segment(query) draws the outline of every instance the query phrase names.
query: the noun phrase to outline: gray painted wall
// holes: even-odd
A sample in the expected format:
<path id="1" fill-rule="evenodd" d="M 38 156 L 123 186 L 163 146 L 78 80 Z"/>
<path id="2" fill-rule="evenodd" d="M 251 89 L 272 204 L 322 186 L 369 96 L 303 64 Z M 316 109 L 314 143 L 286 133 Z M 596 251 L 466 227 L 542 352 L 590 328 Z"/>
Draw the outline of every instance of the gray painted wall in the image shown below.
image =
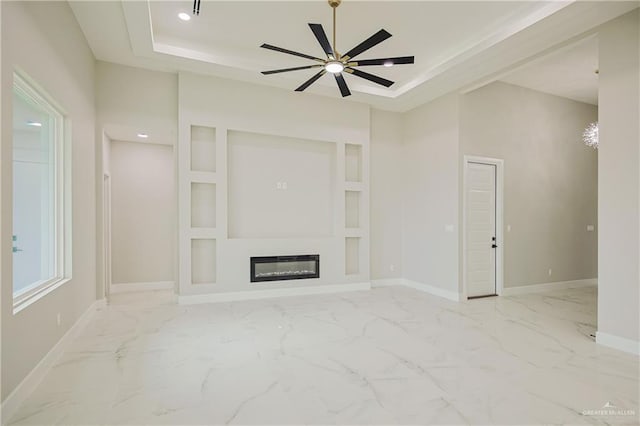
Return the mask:
<path id="1" fill-rule="evenodd" d="M 599 264 L 600 272 L 598 298 L 598 341 L 602 333 L 630 340 L 637 351 L 640 338 L 640 229 L 639 225 L 640 211 L 640 131 L 639 127 L 640 107 L 640 11 L 636 10 L 604 25 L 600 33 L 600 75 L 599 79 L 600 123 L 600 134 L 601 142 L 599 164 L 600 177 L 599 186 L 600 251 Z"/>
<path id="2" fill-rule="evenodd" d="M 112 283 L 162 282 L 175 281 L 174 265 L 176 216 L 174 208 L 176 201 L 173 146 L 159 144 L 112 141 L 110 159 L 111 176 L 112 222 Z"/>
<path id="3" fill-rule="evenodd" d="M 95 141 L 94 58 L 67 2 L 1 2 L 2 12 L 2 153 L 2 236 L 12 235 L 12 183 L 10 162 L 12 143 L 12 111 L 11 98 L 13 70 L 18 67 L 33 79 L 62 106 L 71 122 L 72 168 L 73 266 L 72 279 L 14 316 L 12 312 L 12 266 L 11 238 L 3 238 L 1 262 L 2 280 L 2 400 L 4 400 L 89 307 L 96 298 L 95 271 Z M 62 323 L 57 326 L 56 317 L 60 313 Z"/>
<path id="4" fill-rule="evenodd" d="M 403 186 L 402 169 L 402 114 L 372 109 L 371 114 L 371 173 L 370 188 L 371 254 L 371 279 L 402 278 L 402 190 Z"/>
<path id="5" fill-rule="evenodd" d="M 456 94 L 445 96 L 405 114 L 403 118 L 403 161 L 398 171 L 403 177 L 403 233 L 402 242 L 404 278 L 443 289 L 457 294 L 459 288 L 458 229 L 459 201 L 458 196 L 459 180 L 459 98 Z"/>
<path id="6" fill-rule="evenodd" d="M 587 232 L 587 225 L 597 225 L 597 151 L 581 142 L 582 133 L 588 124 L 597 120 L 597 108 L 591 105 L 504 83 L 496 82 L 462 96 L 461 119 L 461 163 L 464 154 L 504 159 L 504 255 L 505 287 L 593 278 L 597 277 L 597 232 Z M 511 231 L 507 232 L 506 225 L 511 225 Z"/>
<path id="7" fill-rule="evenodd" d="M 177 139 L 178 100 L 177 102 L 178 84 L 177 74 L 140 69 L 96 60 L 96 85 L 95 89 L 97 122 L 96 137 L 100 144 L 106 127 L 110 132 L 115 128 L 134 129 L 128 137 L 135 137 L 137 130 L 149 133 L 152 138 L 159 135 L 175 146 Z M 97 253 L 96 272 L 98 287 L 98 294 L 104 294 L 104 284 L 103 195 L 102 173 L 109 172 L 109 149 L 102 147 L 96 150 L 96 162 L 98 169 L 98 178 L 96 187 L 97 207 L 97 234 L 96 247 Z M 174 243 L 173 269 L 177 271 L 177 245 Z M 177 216 L 177 204 L 173 204 L 173 217 Z M 174 227 L 174 240 L 177 240 L 177 227 Z"/>

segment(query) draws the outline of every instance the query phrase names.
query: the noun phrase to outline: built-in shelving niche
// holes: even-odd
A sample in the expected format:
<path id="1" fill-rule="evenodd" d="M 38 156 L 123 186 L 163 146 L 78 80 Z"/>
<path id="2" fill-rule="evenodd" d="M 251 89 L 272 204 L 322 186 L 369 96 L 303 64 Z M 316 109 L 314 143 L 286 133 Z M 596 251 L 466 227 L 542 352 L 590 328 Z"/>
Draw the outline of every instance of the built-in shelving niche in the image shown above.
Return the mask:
<path id="1" fill-rule="evenodd" d="M 191 228 L 216 228 L 216 185 L 212 183 L 207 183 L 191 182 Z"/>
<path id="2" fill-rule="evenodd" d="M 362 182 L 362 147 L 358 145 L 346 143 L 345 146 L 345 182 Z"/>
<path id="3" fill-rule="evenodd" d="M 345 275 L 356 275 L 360 273 L 360 238 L 352 237 L 346 237 L 345 240 Z"/>
<path id="4" fill-rule="evenodd" d="M 228 144 L 229 132 L 225 129 L 218 129 L 214 127 L 190 125 L 187 131 L 188 150 L 182 176 L 186 182 L 185 188 L 189 199 L 186 226 L 185 256 L 190 260 L 185 266 L 184 281 L 186 285 L 181 291 L 196 293 L 213 291 L 213 286 L 218 286 L 217 251 L 223 248 L 218 242 L 226 244 L 227 234 L 227 205 L 221 200 L 226 200 L 227 194 Z M 341 238 L 343 242 L 344 277 L 349 282 L 356 282 L 366 278 L 368 267 L 368 213 L 367 209 L 368 197 L 368 165 L 365 160 L 367 153 L 367 147 L 358 143 L 336 143 L 340 150 L 334 157 L 344 162 L 344 171 L 340 166 L 333 169 L 342 179 L 336 183 L 341 190 L 343 199 L 337 203 L 342 206 L 342 218 L 335 218 L 341 225 Z"/>
<path id="5" fill-rule="evenodd" d="M 191 126 L 191 165 L 190 170 L 196 172 L 207 172 L 216 173 L 216 128 L 197 126 Z"/>
<path id="6" fill-rule="evenodd" d="M 344 147 L 345 169 L 344 193 L 345 201 L 344 221 L 345 231 L 345 276 L 353 276 L 361 274 L 363 267 L 361 264 L 361 239 L 363 222 L 362 217 L 362 207 L 363 175 L 362 164 L 363 160 L 362 155 L 363 147 L 357 144 L 345 143 Z"/>
<path id="7" fill-rule="evenodd" d="M 345 227 L 349 229 L 360 228 L 360 192 L 356 191 L 346 190 L 345 193 Z"/>
<path id="8" fill-rule="evenodd" d="M 212 284 L 216 282 L 216 239 L 191 239 L 191 282 L 193 285 Z"/>
<path id="9" fill-rule="evenodd" d="M 190 129 L 190 165 L 188 177 L 190 188 L 190 221 L 191 237 L 190 241 L 191 285 L 208 285 L 216 283 L 216 239 L 214 239 L 217 223 L 217 207 L 216 199 L 217 193 L 216 160 L 216 128 L 192 125 Z"/>

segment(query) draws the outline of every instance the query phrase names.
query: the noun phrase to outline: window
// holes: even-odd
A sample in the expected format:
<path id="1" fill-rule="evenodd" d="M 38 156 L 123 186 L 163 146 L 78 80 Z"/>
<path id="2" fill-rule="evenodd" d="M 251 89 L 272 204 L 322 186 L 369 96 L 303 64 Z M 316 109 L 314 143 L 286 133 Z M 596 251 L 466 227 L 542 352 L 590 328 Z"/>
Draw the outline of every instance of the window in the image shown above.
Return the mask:
<path id="1" fill-rule="evenodd" d="M 13 97 L 13 296 L 14 314 L 53 290 L 69 279 L 70 266 L 70 239 L 67 234 L 69 218 L 68 175 L 65 171 L 67 152 L 64 132 L 65 122 L 62 113 L 39 91 L 19 74 L 14 73 Z"/>

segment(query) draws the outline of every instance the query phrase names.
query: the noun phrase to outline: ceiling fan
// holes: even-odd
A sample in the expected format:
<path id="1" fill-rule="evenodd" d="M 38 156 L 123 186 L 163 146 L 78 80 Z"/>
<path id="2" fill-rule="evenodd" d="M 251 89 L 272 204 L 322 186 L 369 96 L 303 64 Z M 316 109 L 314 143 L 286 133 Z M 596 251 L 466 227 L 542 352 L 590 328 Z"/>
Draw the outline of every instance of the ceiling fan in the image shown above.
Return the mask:
<path id="1" fill-rule="evenodd" d="M 341 73 L 345 72 L 387 87 L 391 86 L 394 82 L 386 79 L 360 70 L 354 67 L 382 65 L 387 66 L 414 63 L 414 56 L 397 57 L 376 59 L 354 60 L 355 57 L 392 36 L 386 30 L 382 29 L 344 54 L 340 54 L 336 49 L 336 9 L 340 4 L 342 0 L 327 0 L 333 11 L 333 45 L 330 44 L 322 25 L 310 23 L 308 25 L 328 58 L 324 59 L 267 44 L 260 45 L 264 48 L 320 62 L 318 64 L 275 70 L 261 72 L 265 75 L 315 68 L 322 68 L 319 72 L 294 90 L 303 91 L 328 72 L 333 74 L 343 97 L 352 95 Z"/>

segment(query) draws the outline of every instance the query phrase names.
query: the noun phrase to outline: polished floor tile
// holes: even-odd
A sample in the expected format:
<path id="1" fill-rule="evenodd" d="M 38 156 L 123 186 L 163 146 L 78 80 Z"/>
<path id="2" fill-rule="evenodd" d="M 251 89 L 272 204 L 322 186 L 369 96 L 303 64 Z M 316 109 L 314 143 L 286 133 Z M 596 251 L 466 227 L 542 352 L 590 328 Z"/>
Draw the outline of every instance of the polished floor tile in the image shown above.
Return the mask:
<path id="1" fill-rule="evenodd" d="M 363 292 L 191 306 L 176 306 L 169 292 L 119 294 L 101 310 L 12 419 L 12 424 L 108 425 L 175 424 L 505 424 L 638 424 L 639 358 L 594 344 L 593 337 L 596 321 L 596 288 L 587 288 L 455 303 L 402 287 L 386 287 Z"/>

